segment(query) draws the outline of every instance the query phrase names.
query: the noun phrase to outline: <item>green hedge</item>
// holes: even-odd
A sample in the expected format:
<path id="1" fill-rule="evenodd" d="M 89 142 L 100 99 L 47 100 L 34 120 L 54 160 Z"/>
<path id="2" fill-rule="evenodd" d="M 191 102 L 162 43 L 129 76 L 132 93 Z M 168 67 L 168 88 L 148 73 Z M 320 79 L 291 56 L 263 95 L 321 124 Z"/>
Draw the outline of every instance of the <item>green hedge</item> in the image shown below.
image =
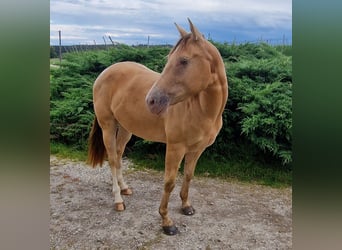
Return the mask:
<path id="1" fill-rule="evenodd" d="M 231 45 L 224 43 L 218 43 L 211 41 L 219 50 L 225 63 L 229 86 L 229 98 L 223 115 L 224 119 L 224 125 L 215 144 L 208 149 L 210 153 L 228 159 L 239 154 L 241 158 L 255 156 L 260 159 L 279 163 L 288 168 L 292 165 L 291 147 L 292 143 L 292 50 L 291 46 L 280 46 L 276 47 L 265 44 L 253 44 Z M 99 73 L 108 66 L 116 62 L 125 61 L 133 61 L 141 63 L 156 71 L 161 72 L 166 62 L 166 56 L 170 49 L 169 47 L 153 46 L 149 48 L 121 45 L 107 50 L 90 51 L 79 53 L 71 53 L 64 55 L 62 65 L 58 68 L 51 68 L 51 105 L 50 110 L 51 136 L 52 140 L 84 149 L 93 118 L 92 95 L 92 84 Z"/>

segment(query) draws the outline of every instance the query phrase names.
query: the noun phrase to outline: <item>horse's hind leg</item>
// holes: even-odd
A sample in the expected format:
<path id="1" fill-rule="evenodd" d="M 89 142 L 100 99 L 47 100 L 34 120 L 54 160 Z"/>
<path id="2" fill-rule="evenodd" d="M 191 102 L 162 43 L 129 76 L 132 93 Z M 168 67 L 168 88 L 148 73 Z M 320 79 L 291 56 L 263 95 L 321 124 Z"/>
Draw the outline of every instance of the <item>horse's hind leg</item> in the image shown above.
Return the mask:
<path id="1" fill-rule="evenodd" d="M 117 154 L 117 158 L 118 164 L 116 167 L 117 179 L 121 190 L 121 194 L 126 195 L 131 195 L 132 191 L 125 182 L 122 173 L 122 158 L 126 145 L 130 139 L 132 135 L 132 134 L 119 125 L 118 128 L 116 138 Z"/>
<path id="2" fill-rule="evenodd" d="M 113 187 L 112 191 L 114 196 L 115 208 L 118 211 L 124 211 L 125 207 L 120 191 L 120 187 L 118 181 L 118 173 L 120 176 L 120 171 L 117 171 L 117 168 L 121 166 L 117 154 L 117 142 L 116 137 L 117 135 L 118 125 L 117 121 L 111 118 L 104 121 L 100 121 L 103 135 L 103 141 L 107 152 L 109 164 L 111 169 L 113 182 Z"/>
<path id="3" fill-rule="evenodd" d="M 188 198 L 190 183 L 193 177 L 196 165 L 199 158 L 203 151 L 203 150 L 195 152 L 190 152 L 185 155 L 184 173 L 184 177 L 181 190 L 180 195 L 182 202 L 182 210 L 183 214 L 188 215 L 193 215 L 195 212 L 195 210 L 192 206 Z"/>

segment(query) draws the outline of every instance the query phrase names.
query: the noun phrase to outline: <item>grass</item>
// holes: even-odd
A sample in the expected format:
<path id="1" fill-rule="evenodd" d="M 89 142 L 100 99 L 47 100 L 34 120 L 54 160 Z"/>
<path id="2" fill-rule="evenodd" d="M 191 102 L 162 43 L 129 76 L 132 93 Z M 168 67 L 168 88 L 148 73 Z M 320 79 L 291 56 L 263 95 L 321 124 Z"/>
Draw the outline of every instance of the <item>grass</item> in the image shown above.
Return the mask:
<path id="1" fill-rule="evenodd" d="M 50 154 L 52 154 L 58 157 L 72 160 L 79 161 L 86 161 L 87 157 L 87 152 L 83 150 L 78 149 L 70 146 L 67 146 L 63 144 L 52 142 L 50 144 Z"/>
<path id="2" fill-rule="evenodd" d="M 61 65 L 63 65 L 63 63 L 67 62 L 67 60 L 62 58 L 62 60 L 61 62 L 59 58 L 50 58 L 50 70 L 54 70 L 60 68 Z"/>
<path id="3" fill-rule="evenodd" d="M 221 157 L 216 157 L 209 154 L 203 154 L 199 160 L 195 172 L 195 176 L 201 176 L 217 178 L 248 183 L 253 183 L 278 188 L 288 187 L 292 185 L 292 171 L 281 168 L 281 166 L 276 166 L 269 164 L 257 162 L 250 159 L 243 160 L 228 160 Z M 134 162 L 136 169 L 152 169 L 160 171 L 164 171 L 164 153 L 150 152 L 142 152 L 142 150 L 128 150 L 127 156 Z M 66 145 L 55 143 L 50 143 L 50 153 L 57 156 L 57 157 L 80 161 L 85 161 L 87 157 L 87 152 Z M 183 173 L 183 163 L 179 171 Z M 161 149 L 160 152 L 164 152 Z"/>
<path id="4" fill-rule="evenodd" d="M 279 188 L 288 187 L 292 185 L 292 171 L 269 165 L 264 165 L 258 162 L 248 161 L 244 162 L 235 160 L 216 159 L 205 154 L 203 154 L 197 164 L 195 171 L 195 176 L 201 176 L 232 180 L 249 183 L 254 183 Z M 139 168 L 149 168 L 162 171 L 164 170 L 164 154 L 145 154 L 143 155 L 139 152 L 133 151 L 128 154 L 128 156 L 135 164 Z M 182 162 L 179 172 L 183 172 L 184 167 Z"/>
<path id="5" fill-rule="evenodd" d="M 60 61 L 59 58 L 50 58 L 50 64 L 53 65 L 60 65 Z"/>

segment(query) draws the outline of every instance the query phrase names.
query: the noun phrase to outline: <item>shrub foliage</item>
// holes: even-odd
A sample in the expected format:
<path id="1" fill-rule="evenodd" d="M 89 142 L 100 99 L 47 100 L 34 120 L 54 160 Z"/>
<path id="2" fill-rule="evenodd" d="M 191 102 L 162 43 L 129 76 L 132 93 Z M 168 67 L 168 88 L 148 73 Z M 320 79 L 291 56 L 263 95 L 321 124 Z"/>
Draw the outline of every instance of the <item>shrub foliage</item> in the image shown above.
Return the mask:
<path id="1" fill-rule="evenodd" d="M 290 167 L 292 162 L 291 150 L 292 140 L 292 59 L 290 46 L 272 46 L 265 44 L 251 44 L 233 45 L 211 41 L 219 50 L 225 63 L 227 76 L 229 84 L 229 98 L 223 115 L 224 125 L 214 145 L 210 147 L 209 152 L 221 157 L 229 158 L 240 153 L 241 157 L 248 157 L 252 155 L 272 161 L 281 163 L 286 167 Z M 64 61 L 59 68 L 51 68 L 50 125 L 51 136 L 52 140 L 79 147 L 85 149 L 88 136 L 93 119 L 92 94 L 92 85 L 98 74 L 111 64 L 122 61 L 133 61 L 141 63 L 155 71 L 161 72 L 166 62 L 170 48 L 165 46 L 135 47 L 120 45 L 107 50 L 88 51 L 79 53 L 71 53 L 64 55 Z"/>

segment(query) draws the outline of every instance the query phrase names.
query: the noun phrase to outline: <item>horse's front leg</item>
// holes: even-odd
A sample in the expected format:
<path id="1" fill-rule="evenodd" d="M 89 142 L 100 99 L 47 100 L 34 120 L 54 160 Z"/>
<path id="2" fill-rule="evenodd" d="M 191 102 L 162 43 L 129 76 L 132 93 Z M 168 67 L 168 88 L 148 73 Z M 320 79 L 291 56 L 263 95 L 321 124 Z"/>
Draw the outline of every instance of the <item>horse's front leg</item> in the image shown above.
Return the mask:
<path id="1" fill-rule="evenodd" d="M 173 235 L 177 234 L 178 230 L 177 228 L 171 219 L 168 214 L 168 204 L 170 195 L 175 185 L 175 181 L 177 174 L 179 166 L 184 156 L 184 148 L 176 145 L 171 145 L 167 144 L 166 154 L 165 159 L 165 164 L 164 185 L 164 189 L 162 198 L 159 209 L 159 212 L 162 218 L 162 226 L 165 234 L 169 235 Z"/>
<path id="2" fill-rule="evenodd" d="M 190 183 L 194 175 L 195 168 L 198 160 L 203 151 L 203 150 L 195 152 L 190 152 L 185 155 L 184 172 L 184 177 L 181 190 L 180 195 L 182 202 L 182 210 L 183 214 L 188 215 L 192 215 L 195 213 L 195 209 L 192 206 L 188 198 Z"/>

